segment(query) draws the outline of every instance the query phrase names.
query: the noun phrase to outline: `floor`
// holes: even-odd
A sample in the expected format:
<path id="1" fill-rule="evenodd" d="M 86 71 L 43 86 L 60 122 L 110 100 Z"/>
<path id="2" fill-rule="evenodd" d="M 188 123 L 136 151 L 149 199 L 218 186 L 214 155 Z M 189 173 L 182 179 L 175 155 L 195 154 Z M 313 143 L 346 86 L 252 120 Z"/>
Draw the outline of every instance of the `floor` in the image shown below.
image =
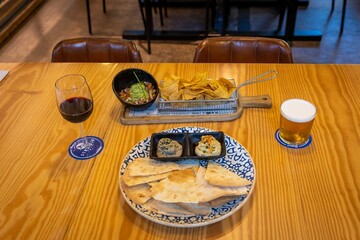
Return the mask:
<path id="1" fill-rule="evenodd" d="M 0 62 L 50 62 L 52 47 L 61 39 L 85 36 L 89 36 L 87 26 L 85 0 L 47 0 L 31 16 L 7 41 L 0 46 Z M 331 0 L 310 0 L 309 6 L 305 9 L 299 9 L 296 28 L 300 30 L 321 30 L 324 36 L 320 42 L 291 42 L 295 63 L 360 63 L 360 15 L 360 0 L 348 0 L 344 32 L 339 36 L 342 1 L 336 0 L 335 11 L 330 15 Z M 136 0 L 107 0 L 107 14 L 102 13 L 102 0 L 91 0 L 91 5 L 93 36 L 121 37 L 124 29 L 143 29 L 139 8 Z M 134 40 L 140 49 L 144 62 L 192 62 L 195 48 L 198 43 L 197 41 L 152 41 L 152 55 L 147 54 L 145 41 Z M 253 30 L 276 29 L 278 18 L 277 12 L 272 9 L 253 7 L 245 10 L 235 8 L 231 10 L 229 29 L 243 28 L 242 24 L 246 24 Z M 158 14 L 154 14 L 155 28 L 164 30 L 175 27 L 184 30 L 201 30 L 204 25 L 204 9 L 168 8 L 168 16 L 165 20 L 165 26 L 160 27 Z M 238 22 L 240 14 L 244 20 L 244 13 L 248 18 L 246 22 Z"/>

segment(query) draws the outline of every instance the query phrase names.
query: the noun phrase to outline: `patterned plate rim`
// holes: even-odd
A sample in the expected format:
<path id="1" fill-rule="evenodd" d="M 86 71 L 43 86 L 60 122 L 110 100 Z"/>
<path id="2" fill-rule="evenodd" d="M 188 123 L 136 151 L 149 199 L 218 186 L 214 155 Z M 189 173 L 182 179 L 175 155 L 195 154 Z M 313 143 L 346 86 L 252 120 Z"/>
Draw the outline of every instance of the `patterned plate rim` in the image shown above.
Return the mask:
<path id="1" fill-rule="evenodd" d="M 256 172 L 254 163 L 248 151 L 236 140 L 229 136 L 225 134 L 225 138 L 228 140 L 231 140 L 240 146 L 247 155 L 252 167 L 250 171 L 246 173 L 252 172 L 253 177 L 251 181 L 252 181 L 252 185 L 248 187 L 249 191 L 248 195 L 244 196 L 240 196 L 230 203 L 222 205 L 221 207 L 213 208 L 213 211 L 220 211 L 220 209 L 231 205 L 230 210 L 222 215 L 215 217 L 211 219 L 207 219 L 211 214 L 208 216 L 180 216 L 176 217 L 168 215 L 160 214 L 147 210 L 140 205 L 133 203 L 126 195 L 126 194 L 122 188 L 121 179 L 122 174 L 126 168 L 127 164 L 125 161 L 129 162 L 130 154 L 138 145 L 143 144 L 150 141 L 151 136 L 144 139 L 135 144 L 122 161 L 119 173 L 119 188 L 122 195 L 125 200 L 130 207 L 137 213 L 147 219 L 156 223 L 167 226 L 184 228 L 191 227 L 197 227 L 209 225 L 220 221 L 230 216 L 239 210 L 248 200 L 251 196 L 255 185 L 256 179 Z M 205 132 L 216 131 L 207 128 L 197 127 L 180 127 L 178 128 L 173 128 L 166 130 L 161 131 L 164 132 L 201 132 L 201 131 Z M 169 218 L 177 218 L 183 221 L 182 223 L 166 222 L 155 216 L 165 216 Z M 221 160 L 226 158 L 228 155 L 228 151 L 224 158 L 216 160 L 221 164 Z M 200 222 L 191 222 L 192 219 L 200 219 Z M 186 223 L 186 220 L 190 222 L 191 223 Z M 150 153 L 147 153 L 147 157 L 148 157 Z M 206 160 L 201 162 L 207 162 Z M 141 208 L 144 212 L 140 210 Z"/>

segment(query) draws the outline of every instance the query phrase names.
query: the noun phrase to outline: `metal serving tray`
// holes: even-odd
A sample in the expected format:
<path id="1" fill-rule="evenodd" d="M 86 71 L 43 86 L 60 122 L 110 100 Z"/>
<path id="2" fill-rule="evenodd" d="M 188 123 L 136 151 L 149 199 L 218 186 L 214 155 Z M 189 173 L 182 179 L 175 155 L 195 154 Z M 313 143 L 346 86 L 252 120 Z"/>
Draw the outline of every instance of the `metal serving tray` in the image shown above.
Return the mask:
<path id="1" fill-rule="evenodd" d="M 167 112 L 176 111 L 176 112 L 183 111 L 193 111 L 224 110 L 228 110 L 235 111 L 238 106 L 238 92 L 236 88 L 235 90 L 229 99 L 207 100 L 176 100 L 168 101 L 160 97 L 158 102 L 158 106 L 159 112 L 163 112 L 163 111 Z M 234 79 L 228 79 L 233 82 L 235 87 L 235 83 Z"/>

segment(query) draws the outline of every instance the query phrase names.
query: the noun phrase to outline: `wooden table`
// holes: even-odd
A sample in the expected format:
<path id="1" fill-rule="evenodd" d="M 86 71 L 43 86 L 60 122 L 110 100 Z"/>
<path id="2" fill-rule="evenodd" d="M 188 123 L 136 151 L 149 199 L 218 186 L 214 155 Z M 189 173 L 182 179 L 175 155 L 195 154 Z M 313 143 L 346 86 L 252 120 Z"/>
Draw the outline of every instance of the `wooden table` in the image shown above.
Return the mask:
<path id="1" fill-rule="evenodd" d="M 266 64 L 204 64 L 178 63 L 89 64 L 33 63 L 0 63 L 0 69 L 10 69 L 10 74 L 0 84 L 0 239 L 360 239 L 360 94 L 360 65 Z M 163 226 L 149 221 L 135 213 L 126 203 L 119 192 L 118 178 L 121 162 L 133 145 L 155 132 L 179 126 L 204 127 L 221 131 L 238 140 L 251 154 L 256 167 L 256 185 L 250 200 L 237 212 L 225 220 L 205 227 L 195 228 L 175 228 Z M 160 80 L 167 71 L 185 77 L 190 77 L 201 71 L 208 71 L 212 77 L 231 76 L 240 81 L 270 69 L 275 69 L 280 73 L 276 80 L 244 87 L 240 92 L 244 95 L 259 95 L 267 93 L 272 97 L 273 107 L 269 109 L 246 109 L 240 119 L 229 122 L 139 125 L 122 125 L 119 120 L 121 105 L 113 93 L 111 85 L 112 79 L 120 69 L 135 67 L 147 70 Z M 57 110 L 54 89 L 55 79 L 69 73 L 83 74 L 87 79 L 95 101 L 93 114 L 85 123 L 86 133 L 101 137 L 105 143 L 104 151 L 94 159 L 83 161 L 74 160 L 67 154 L 67 147 L 79 134 L 77 126 L 64 120 Z M 312 133 L 314 142 L 306 148 L 297 150 L 287 149 L 276 142 L 274 134 L 279 125 L 279 105 L 283 100 L 294 97 L 307 99 L 317 106 L 318 111 Z"/>

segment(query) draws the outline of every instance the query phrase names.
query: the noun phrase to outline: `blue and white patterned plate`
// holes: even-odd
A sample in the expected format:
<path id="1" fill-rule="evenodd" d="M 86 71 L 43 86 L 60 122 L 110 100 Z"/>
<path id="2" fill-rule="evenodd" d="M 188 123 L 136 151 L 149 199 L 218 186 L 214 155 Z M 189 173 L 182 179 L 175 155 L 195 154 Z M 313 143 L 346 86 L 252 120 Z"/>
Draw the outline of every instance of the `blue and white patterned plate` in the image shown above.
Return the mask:
<path id="1" fill-rule="evenodd" d="M 150 137 L 144 139 L 138 143 L 130 150 L 122 163 L 120 171 L 119 182 L 120 190 L 124 198 L 131 208 L 132 208 L 140 215 L 154 222 L 168 226 L 177 227 L 196 227 L 208 225 L 222 220 L 233 214 L 241 208 L 251 196 L 255 183 L 255 167 L 250 155 L 244 147 L 234 139 L 226 135 L 225 136 L 226 156 L 213 161 L 217 162 L 224 167 L 236 173 L 240 176 L 246 178 L 253 183 L 249 186 L 248 185 L 249 194 L 245 196 L 241 196 L 232 201 L 217 208 L 213 208 L 210 215 L 182 216 L 172 216 L 156 213 L 149 210 L 140 205 L 133 203 L 131 199 L 128 198 L 121 185 L 121 176 L 123 175 L 127 165 L 137 158 L 145 158 L 150 156 Z M 176 133 L 209 132 L 214 131 L 206 128 L 188 127 L 183 127 L 166 130 L 165 132 Z M 199 164 L 206 166 L 207 162 L 206 160 L 201 160 Z"/>

